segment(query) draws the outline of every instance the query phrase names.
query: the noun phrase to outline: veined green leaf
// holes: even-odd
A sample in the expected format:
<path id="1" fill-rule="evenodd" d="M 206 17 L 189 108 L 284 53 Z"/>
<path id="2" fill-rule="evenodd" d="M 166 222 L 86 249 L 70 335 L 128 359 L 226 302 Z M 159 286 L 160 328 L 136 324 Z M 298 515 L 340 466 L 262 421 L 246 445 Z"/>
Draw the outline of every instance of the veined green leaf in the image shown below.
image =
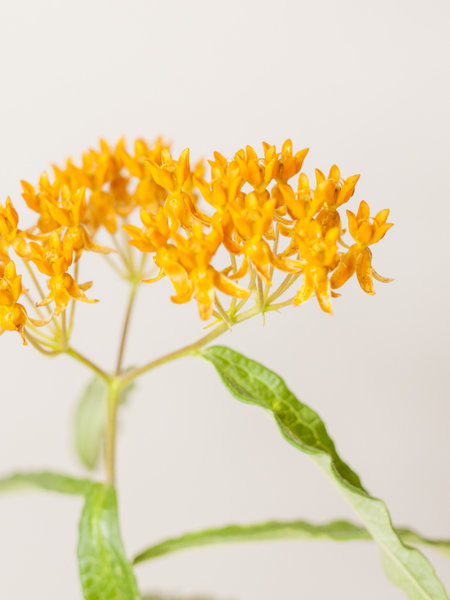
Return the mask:
<path id="1" fill-rule="evenodd" d="M 365 526 L 379 546 L 385 571 L 390 580 L 401 588 L 411 600 L 449 600 L 446 592 L 432 566 L 423 554 L 403 543 L 393 526 L 387 508 L 381 500 L 373 497 L 364 489 L 359 478 L 339 456 L 322 420 L 316 412 L 298 400 L 288 388 L 281 377 L 262 365 L 228 348 L 221 346 L 213 346 L 198 353 L 212 363 L 226 386 L 237 399 L 262 407 L 272 413 L 285 439 L 294 446 L 310 455 L 336 486 L 359 515 Z"/>
<path id="2" fill-rule="evenodd" d="M 93 485 L 90 491 L 87 495 L 79 526 L 78 558 L 80 577 L 83 592 L 85 600 L 140 600 L 140 596 L 132 568 L 126 556 L 120 532 L 117 509 L 117 502 L 115 488 L 111 485 L 98 483 Z"/>
<path id="3" fill-rule="evenodd" d="M 100 459 L 104 436 L 106 422 L 108 387 L 106 382 L 96 374 L 89 382 L 84 391 L 77 405 L 75 415 L 75 433 L 74 435 L 76 452 L 83 465 L 92 470 L 96 468 Z M 122 389 L 119 396 L 119 403 L 124 403 L 128 398 L 135 384 L 131 382 Z"/>
<path id="4" fill-rule="evenodd" d="M 191 532 L 178 537 L 165 540 L 146 549 L 137 555 L 132 562 L 135 564 L 176 552 L 206 545 L 279 540 L 308 539 L 323 539 L 337 541 L 372 540 L 372 536 L 365 528 L 344 520 L 337 520 L 322 524 L 315 524 L 302 520 L 287 522 L 275 521 L 246 525 L 230 525 L 218 528 L 212 528 L 195 532 Z M 396 529 L 403 542 L 428 545 L 450 557 L 450 540 L 431 540 L 423 537 L 410 529 Z"/>
<path id="5" fill-rule="evenodd" d="M 91 488 L 92 482 L 86 479 L 79 479 L 61 474 L 44 471 L 46 472 L 16 473 L 0 479 L 0 492 L 4 492 L 35 489 L 39 489 L 66 494 L 77 495 L 85 495 Z"/>

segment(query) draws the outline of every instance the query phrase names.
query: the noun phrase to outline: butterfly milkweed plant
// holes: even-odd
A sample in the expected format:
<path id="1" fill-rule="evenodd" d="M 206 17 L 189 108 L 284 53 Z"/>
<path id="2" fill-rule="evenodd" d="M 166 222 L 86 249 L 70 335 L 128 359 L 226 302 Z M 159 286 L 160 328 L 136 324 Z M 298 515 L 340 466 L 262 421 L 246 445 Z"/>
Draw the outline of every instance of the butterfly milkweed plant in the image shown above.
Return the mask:
<path id="1" fill-rule="evenodd" d="M 216 151 L 212 160 L 191 165 L 188 148 L 176 157 L 160 138 L 151 146 L 139 138 L 130 152 L 122 139 L 115 147 L 101 140 L 99 149 L 86 151 L 78 162 L 69 159 L 64 167 L 53 167 L 53 176 L 43 173 L 37 183 L 22 181 L 27 227 L 21 226 L 21 219 L 10 197 L 0 208 L 0 333 L 14 333 L 26 352 L 37 351 L 50 358 L 64 354 L 82 363 L 93 375 L 76 410 L 77 452 L 83 464 L 92 471 L 104 457 L 104 479 L 78 479 L 54 472 L 16 473 L 0 479 L 2 493 L 30 487 L 83 497 L 77 552 L 81 587 L 85 600 L 136 600 L 146 598 L 138 588 L 134 569 L 141 563 L 198 545 L 279 539 L 373 540 L 378 546 L 386 576 L 413 600 L 442 600 L 448 597 L 430 562 L 415 546 L 428 545 L 449 555 L 450 542 L 426 539 L 410 529 L 394 528 L 386 505 L 363 486 L 359 477 L 340 456 L 319 414 L 297 398 L 280 376 L 258 362 L 215 342 L 221 335 L 249 319 L 293 306 L 300 307 L 305 301 L 316 302 L 328 315 L 348 280 L 355 276 L 364 293 L 373 294 L 375 284 L 389 282 L 374 269 L 373 251 L 392 227 L 387 208 L 374 215 L 365 200 L 352 205 L 359 174 L 343 177 L 335 164 L 327 174 L 316 169 L 314 183 L 301 171 L 308 149 L 294 151 L 290 139 L 279 149 L 264 142 L 261 155 L 248 146 L 229 159 Z M 338 520 L 317 525 L 303 520 L 225 526 L 181 535 L 140 550 L 132 558 L 126 553 L 119 526 L 115 480 L 116 416 L 133 383 L 148 371 L 186 356 L 201 358 L 213 367 L 232 397 L 270 412 L 285 440 L 312 459 L 338 489 L 357 514 L 360 524 Z M 195 302 L 203 337 L 154 360 L 128 368 L 124 360 L 128 328 L 139 286 L 157 285 L 165 277 L 174 289 L 170 300 L 177 304 Z M 104 266 L 128 283 L 129 297 L 118 342 L 116 368 L 107 370 L 96 357 L 82 355 L 72 343 L 78 303 L 96 303 L 94 282 L 80 279 L 80 264 L 93 252 L 104 258 Z"/>

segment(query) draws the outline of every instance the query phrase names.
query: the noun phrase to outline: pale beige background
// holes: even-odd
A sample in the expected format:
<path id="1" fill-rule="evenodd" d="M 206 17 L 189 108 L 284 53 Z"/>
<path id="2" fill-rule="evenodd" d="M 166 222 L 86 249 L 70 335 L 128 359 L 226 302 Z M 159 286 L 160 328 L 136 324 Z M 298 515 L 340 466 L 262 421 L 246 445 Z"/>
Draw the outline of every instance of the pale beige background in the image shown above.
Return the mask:
<path id="1" fill-rule="evenodd" d="M 356 200 L 365 199 L 377 209 L 391 207 L 395 227 L 375 251 L 375 267 L 383 274 L 397 278 L 391 285 L 377 285 L 376 297 L 365 296 L 354 283 L 347 285 L 331 319 L 320 312 L 316 303 L 269 316 L 264 330 L 258 320 L 239 326 L 224 342 L 275 368 L 304 400 L 321 412 L 342 454 L 361 475 L 371 492 L 386 499 L 396 523 L 410 525 L 431 536 L 450 536 L 449 407 L 449 149 L 449 5 L 447 1 L 230 1 L 1 1 L 0 6 L 0 192 L 19 200 L 19 179 L 35 181 L 41 170 L 105 138 L 164 135 L 173 140 L 177 151 L 189 145 L 195 158 L 217 149 L 229 156 L 244 144 L 278 143 L 291 136 L 296 147 L 310 146 L 306 172 L 338 163 L 344 174 L 362 173 Z M 307 458 L 285 444 L 265 413 L 232 400 L 207 365 L 188 358 L 146 376 L 122 416 L 118 472 L 124 538 L 130 553 L 161 537 L 216 524 L 268 519 L 352 517 L 351 511 Z M 384 579 L 375 547 L 367 543 L 290 542 L 195 550 L 139 567 L 138 576 L 143 588 L 187 595 L 201 592 L 225 600 L 324 599 L 374 600 L 404 597 Z M 17 335 L 1 337 L 0 472 L 43 467 L 82 474 L 71 448 L 70 431 L 74 402 L 89 373 L 62 357 L 49 362 L 22 346 Z M 74 552 L 81 500 L 37 493 L 0 498 L 0 597 L 10 600 L 80 600 Z M 202 330 L 193 305 L 177 307 L 168 302 L 169 287 L 163 282 L 142 291 L 128 361 L 134 364 L 197 338 Z M 96 278 L 95 293 L 103 302 L 81 309 L 75 343 L 93 357 L 103 355 L 106 368 L 112 364 L 125 290 L 108 274 L 97 277 L 95 260 L 85 278 Z M 450 588 L 450 563 L 429 553 L 441 577 Z"/>

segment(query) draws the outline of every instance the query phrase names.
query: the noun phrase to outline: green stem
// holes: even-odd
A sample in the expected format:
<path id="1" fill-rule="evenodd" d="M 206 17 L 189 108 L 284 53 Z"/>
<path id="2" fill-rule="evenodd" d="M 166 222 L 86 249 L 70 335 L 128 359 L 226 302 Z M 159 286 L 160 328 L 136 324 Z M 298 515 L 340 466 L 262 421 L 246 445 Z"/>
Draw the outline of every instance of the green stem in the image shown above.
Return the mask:
<path id="1" fill-rule="evenodd" d="M 111 381 L 111 377 L 97 365 L 89 359 L 79 352 L 72 348 L 68 347 L 65 352 L 68 355 L 77 360 L 88 367 L 108 383 Z"/>
<path id="2" fill-rule="evenodd" d="M 31 266 L 27 260 L 23 259 L 23 263 L 25 266 L 41 299 L 41 301 L 44 301 L 45 297 L 46 297 L 33 270 Z M 46 305 L 45 306 L 49 313 L 51 313 L 51 309 Z"/>
<path id="3" fill-rule="evenodd" d="M 114 484 L 115 478 L 115 456 L 116 436 L 117 414 L 117 410 L 119 399 L 119 395 L 121 387 L 120 382 L 115 378 L 109 380 L 108 387 L 107 410 L 107 417 L 105 441 L 105 460 L 107 479 L 109 483 Z"/>
<path id="4" fill-rule="evenodd" d="M 182 357 L 193 354 L 228 330 L 228 324 L 222 323 L 212 331 L 195 342 L 156 359 L 140 367 L 133 369 L 122 375 L 118 379 L 121 386 L 125 385 L 145 373 L 161 365 Z M 237 324 L 246 320 L 262 312 L 259 306 L 255 306 L 242 314 L 230 317 L 232 324 Z"/>
<path id="5" fill-rule="evenodd" d="M 49 345 L 44 342 L 37 339 L 28 332 L 30 331 L 26 331 L 25 334 L 26 339 L 31 343 L 33 347 L 43 354 L 49 356 L 55 356 L 61 353 L 59 350 L 47 349 L 42 345 L 49 347 Z"/>
<path id="6" fill-rule="evenodd" d="M 290 306 L 294 304 L 294 298 L 290 298 L 290 299 L 283 302 L 278 303 L 269 305 L 266 309 L 268 311 L 277 311 L 285 307 Z"/>
<path id="7" fill-rule="evenodd" d="M 292 274 L 287 275 L 280 285 L 267 299 L 267 303 L 270 304 L 281 296 L 295 281 L 299 276 L 299 274 L 294 274 L 290 273 Z"/>
<path id="8" fill-rule="evenodd" d="M 125 346 L 129 327 L 130 319 L 132 312 L 137 293 L 139 280 L 135 280 L 132 284 L 124 322 L 122 332 L 115 373 L 119 375 L 121 371 L 124 354 Z"/>

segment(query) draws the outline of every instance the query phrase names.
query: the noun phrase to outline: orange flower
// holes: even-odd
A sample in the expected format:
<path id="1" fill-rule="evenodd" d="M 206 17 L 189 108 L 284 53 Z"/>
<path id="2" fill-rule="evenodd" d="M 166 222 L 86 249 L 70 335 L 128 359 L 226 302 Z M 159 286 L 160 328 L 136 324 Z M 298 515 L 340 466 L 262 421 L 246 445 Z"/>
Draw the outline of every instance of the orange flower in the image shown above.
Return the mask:
<path id="1" fill-rule="evenodd" d="M 374 294 L 372 277 L 383 282 L 392 281 L 378 275 L 371 265 L 372 255 L 369 246 L 381 240 L 393 224 L 386 222 L 390 211 L 386 209 L 382 210 L 371 220 L 370 215 L 370 208 L 366 202 L 362 201 L 355 216 L 351 211 L 347 211 L 350 234 L 356 242 L 341 259 L 339 266 L 331 277 L 331 284 L 333 288 L 339 288 L 356 272 L 360 286 L 367 293 Z"/>
<path id="2" fill-rule="evenodd" d="M 58 223 L 53 219 L 49 212 L 46 204 L 42 199 L 39 192 L 37 193 L 32 185 L 25 181 L 21 181 L 23 189 L 22 196 L 29 208 L 39 214 L 38 220 L 36 224 L 37 229 L 42 233 L 49 233 L 58 227 Z M 39 181 L 39 189 L 49 194 L 54 194 L 55 192 L 56 185 L 52 186 L 49 181 L 47 174 L 43 172 Z"/>
<path id="3" fill-rule="evenodd" d="M 326 196 L 324 199 L 324 205 L 320 213 L 318 218 L 325 230 L 338 226 L 340 227 L 341 220 L 337 209 L 349 200 L 354 192 L 355 188 L 360 176 L 356 175 L 351 176 L 344 180 L 341 177 L 339 168 L 334 164 L 330 169 L 328 179 L 320 170 L 316 169 L 316 178 L 318 187 L 327 181 Z"/>
<path id="4" fill-rule="evenodd" d="M 135 225 L 129 224 L 124 225 L 123 228 L 131 237 L 129 244 L 135 247 L 142 252 L 155 252 L 160 248 L 166 245 L 170 236 L 170 229 L 168 219 L 164 212 L 163 208 L 159 207 L 155 214 L 149 210 L 141 209 L 140 214 L 142 223 L 144 224 L 144 231 Z"/>
<path id="5" fill-rule="evenodd" d="M 4 263 L 9 262 L 9 248 L 12 246 L 18 255 L 24 258 L 28 258 L 30 251 L 29 246 L 25 238 L 26 233 L 17 228 L 19 219 L 18 215 L 12 204 L 10 199 L 8 196 L 4 208 L 0 203 L 0 260 Z"/>
<path id="6" fill-rule="evenodd" d="M 0 265 L 0 335 L 5 331 L 16 331 L 21 335 L 24 345 L 26 345 L 25 332 L 25 327 L 28 322 L 37 327 L 41 326 L 47 323 L 48 321 L 35 320 L 28 317 L 25 307 L 18 301 L 22 293 L 21 275 L 17 275 L 14 262 L 10 261 L 4 266 Z"/>
<path id="7" fill-rule="evenodd" d="M 332 295 L 329 277 L 329 272 L 336 266 L 337 258 L 337 243 L 340 228 L 336 227 L 325 232 L 317 221 L 312 220 L 304 230 L 297 234 L 296 239 L 301 259 L 304 278 L 303 283 L 294 300 L 294 304 L 298 305 L 309 299 L 314 292 L 323 311 L 332 313 L 331 299 Z"/>
<path id="8" fill-rule="evenodd" d="M 27 313 L 25 307 L 21 304 L 17 302 L 22 292 L 21 276 L 17 275 L 14 263 L 11 260 L 4 268 L 0 268 L 0 334 L 6 330 L 17 331 L 22 337 L 24 344 L 26 344 L 24 332 L 25 325 L 28 319 Z"/>
<path id="9" fill-rule="evenodd" d="M 174 286 L 176 293 L 171 299 L 176 303 L 185 303 L 195 297 L 198 305 L 200 317 L 207 320 L 213 312 L 216 295 L 216 289 L 228 295 L 239 298 L 247 298 L 251 292 L 240 287 L 231 279 L 223 273 L 216 270 L 210 263 L 222 240 L 219 232 L 214 229 L 209 233 L 205 234 L 200 223 L 194 223 L 190 238 L 185 238 L 180 235 L 175 236 L 176 246 L 172 245 L 159 249 L 156 254 L 155 262 L 160 269 L 160 274 L 157 278 L 167 275 Z"/>
<path id="10" fill-rule="evenodd" d="M 78 285 L 73 278 L 67 271 L 71 264 L 72 260 L 68 257 L 63 244 L 57 232 L 54 232 L 48 236 L 44 242 L 44 247 L 34 242 L 29 242 L 32 250 L 31 261 L 35 264 L 39 271 L 49 277 L 47 284 L 50 291 L 49 295 L 37 306 L 43 306 L 55 302 L 56 307 L 54 312 L 56 316 L 65 310 L 71 299 L 78 300 L 89 303 L 94 303 L 99 301 L 87 298 L 83 292 L 91 287 L 91 282 Z"/>

